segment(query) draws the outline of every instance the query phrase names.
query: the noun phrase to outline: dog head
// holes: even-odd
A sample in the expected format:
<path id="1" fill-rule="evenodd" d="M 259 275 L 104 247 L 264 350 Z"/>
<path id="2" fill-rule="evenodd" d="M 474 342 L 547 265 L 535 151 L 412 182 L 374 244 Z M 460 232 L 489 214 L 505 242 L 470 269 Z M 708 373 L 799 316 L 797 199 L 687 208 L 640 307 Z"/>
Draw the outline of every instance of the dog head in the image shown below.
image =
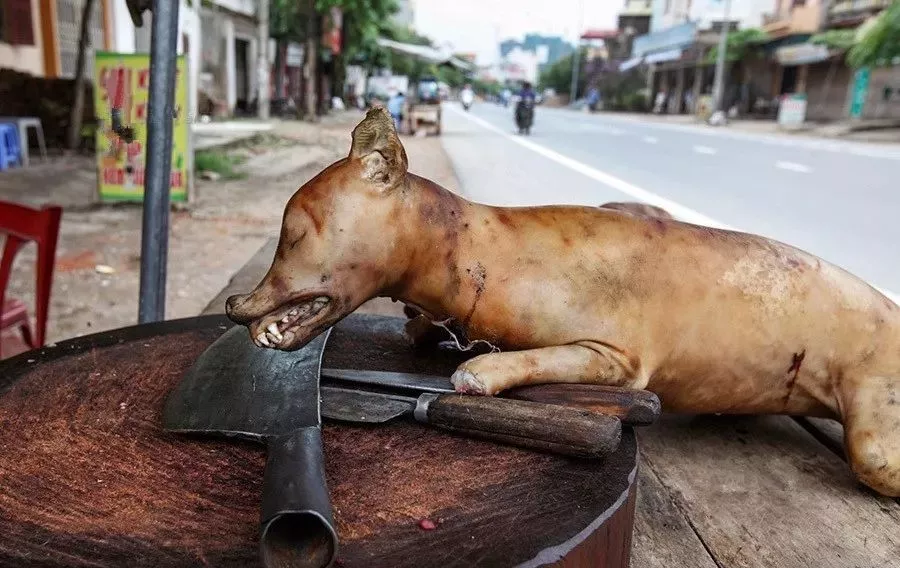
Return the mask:
<path id="1" fill-rule="evenodd" d="M 397 263 L 392 261 L 401 245 L 402 224 L 397 221 L 403 207 L 403 194 L 408 192 L 407 156 L 385 108 L 375 108 L 355 127 L 349 155 L 328 167 L 299 189 L 290 199 L 285 210 L 275 258 L 267 274 L 251 293 L 228 297 L 225 311 L 232 321 L 247 326 L 255 343 L 260 346 L 289 350 L 298 349 L 391 284 L 397 273 Z"/>

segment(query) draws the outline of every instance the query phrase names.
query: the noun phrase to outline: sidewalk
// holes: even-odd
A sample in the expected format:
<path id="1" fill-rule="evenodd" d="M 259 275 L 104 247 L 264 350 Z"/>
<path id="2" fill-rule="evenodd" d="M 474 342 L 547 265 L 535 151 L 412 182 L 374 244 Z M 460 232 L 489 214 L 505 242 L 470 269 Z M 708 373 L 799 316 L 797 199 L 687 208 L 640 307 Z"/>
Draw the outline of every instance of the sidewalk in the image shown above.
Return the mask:
<path id="1" fill-rule="evenodd" d="M 650 122 L 715 129 L 734 130 L 758 134 L 789 136 L 804 136 L 810 138 L 823 138 L 838 139 L 853 142 L 869 142 L 881 144 L 900 144 L 900 119 L 876 119 L 861 121 L 853 121 L 849 120 L 825 124 L 808 123 L 792 128 L 781 128 L 775 120 L 747 119 L 731 119 L 726 126 L 711 126 L 698 120 L 694 115 L 682 114 L 655 114 L 630 112 L 598 111 L 595 115 L 626 119 L 641 122 Z M 573 112 L 584 112 L 582 111 L 569 109 Z"/>
<path id="2" fill-rule="evenodd" d="M 828 138 L 859 142 L 886 143 L 900 143 L 900 119 L 875 119 L 864 121 L 844 121 L 826 124 L 808 123 L 798 127 L 789 129 L 781 128 L 775 120 L 731 119 L 726 126 L 714 127 L 701 122 L 693 115 L 658 115 L 647 113 L 608 112 L 602 111 L 595 114 L 628 119 L 638 121 L 691 126 L 714 129 L 727 129 L 759 134 L 793 136 L 803 136 L 815 138 Z"/>
<path id="3" fill-rule="evenodd" d="M 285 202 L 300 186 L 326 166 L 349 153 L 351 129 L 363 116 L 350 111 L 328 116 L 316 125 L 298 122 L 280 122 L 264 136 L 263 145 L 235 147 L 228 152 L 243 153 L 248 158 L 238 169 L 247 174 L 243 179 L 213 182 L 196 179 L 196 202 L 171 214 L 166 315 L 169 319 L 198 315 L 229 282 L 233 275 L 278 234 Z M 92 206 L 83 197 L 92 195 L 96 182 L 93 158 L 79 158 L 43 169 L 31 168 L 29 175 L 19 178 L 3 177 L 4 199 L 22 202 L 34 206 L 53 202 L 65 204 L 49 313 L 48 342 L 130 325 L 137 322 L 142 208 L 134 205 Z M 438 138 L 404 138 L 412 170 L 458 191 L 459 186 Z M 34 246 L 25 247 L 14 264 L 8 292 L 34 306 Z"/>

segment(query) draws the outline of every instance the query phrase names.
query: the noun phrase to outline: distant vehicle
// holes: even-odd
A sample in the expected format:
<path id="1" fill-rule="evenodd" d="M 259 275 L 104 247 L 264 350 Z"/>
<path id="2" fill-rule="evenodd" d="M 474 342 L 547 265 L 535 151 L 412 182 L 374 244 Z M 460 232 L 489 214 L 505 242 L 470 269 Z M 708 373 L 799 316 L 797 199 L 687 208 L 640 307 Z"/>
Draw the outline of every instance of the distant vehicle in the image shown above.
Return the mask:
<path id="1" fill-rule="evenodd" d="M 517 101 L 515 112 L 515 119 L 519 134 L 529 135 L 534 119 L 534 105 L 531 99 L 526 97 Z"/>
<path id="2" fill-rule="evenodd" d="M 468 111 L 472 105 L 474 101 L 474 93 L 470 86 L 466 85 L 462 90 L 460 94 L 460 100 L 464 109 L 464 110 Z"/>

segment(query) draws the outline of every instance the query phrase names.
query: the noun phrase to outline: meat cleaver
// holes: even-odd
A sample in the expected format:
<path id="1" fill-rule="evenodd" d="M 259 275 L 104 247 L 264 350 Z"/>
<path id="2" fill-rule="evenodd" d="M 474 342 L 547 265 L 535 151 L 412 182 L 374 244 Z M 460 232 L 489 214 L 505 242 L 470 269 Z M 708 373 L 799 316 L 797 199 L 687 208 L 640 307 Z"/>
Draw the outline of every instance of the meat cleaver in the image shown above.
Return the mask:
<path id="1" fill-rule="evenodd" d="M 301 349 L 289 352 L 258 348 L 250 341 L 245 327 L 235 326 L 227 331 L 203 352 L 168 397 L 163 412 L 163 427 L 170 432 L 229 436 L 265 443 L 268 450 L 262 488 L 260 550 L 264 565 L 269 568 L 322 568 L 330 565 L 336 556 L 337 542 L 328 490 L 325 483 L 319 405 L 319 374 L 324 346 L 330 330 L 320 335 Z"/>

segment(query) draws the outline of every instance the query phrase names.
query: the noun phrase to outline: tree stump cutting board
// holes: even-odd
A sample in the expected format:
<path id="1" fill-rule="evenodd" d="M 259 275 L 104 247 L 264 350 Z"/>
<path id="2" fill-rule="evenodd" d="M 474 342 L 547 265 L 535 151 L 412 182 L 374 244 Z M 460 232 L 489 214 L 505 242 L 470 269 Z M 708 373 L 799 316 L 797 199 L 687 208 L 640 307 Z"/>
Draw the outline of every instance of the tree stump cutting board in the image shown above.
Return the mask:
<path id="1" fill-rule="evenodd" d="M 199 354 L 231 324 L 223 316 L 205 316 L 122 329 L 72 340 L 0 362 L 0 566 L 260 566 L 257 546 L 260 490 L 265 456 L 261 446 L 239 442 L 177 436 L 161 432 L 159 418 L 167 394 Z M 545 566 L 627 566 L 633 525 L 637 448 L 632 430 L 625 427 L 619 451 L 602 461 L 568 459 L 454 436 L 403 420 L 382 427 L 327 424 L 324 429 L 326 468 L 340 541 L 337 565 L 348 567 Z M 452 351 L 413 352 L 402 337 L 403 319 L 352 314 L 334 329 L 326 349 L 325 366 L 448 374 L 467 355 Z"/>

